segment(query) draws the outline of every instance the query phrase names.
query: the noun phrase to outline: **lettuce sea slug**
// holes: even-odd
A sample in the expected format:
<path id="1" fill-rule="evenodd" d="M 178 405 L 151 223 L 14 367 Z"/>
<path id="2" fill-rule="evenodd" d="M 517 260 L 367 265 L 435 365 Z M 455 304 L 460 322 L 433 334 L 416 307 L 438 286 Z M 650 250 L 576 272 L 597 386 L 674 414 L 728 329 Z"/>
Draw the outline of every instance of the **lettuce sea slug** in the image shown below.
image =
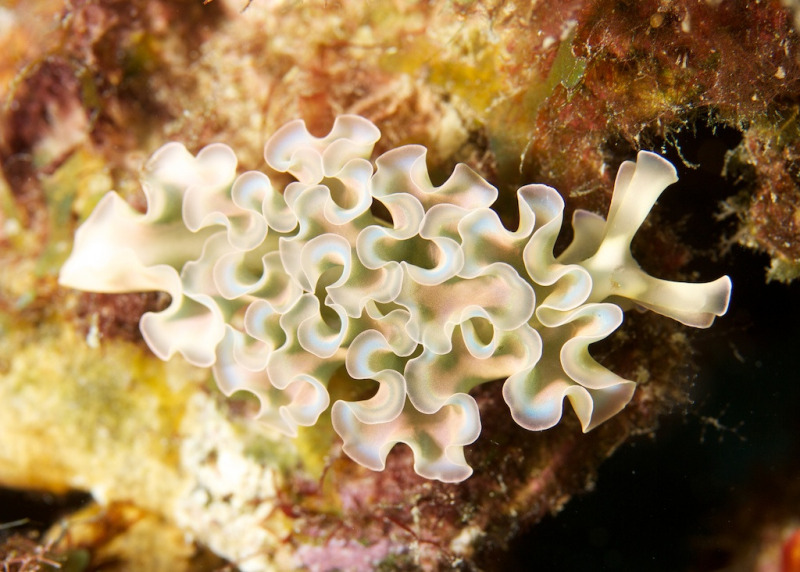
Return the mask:
<path id="1" fill-rule="evenodd" d="M 380 471 L 391 448 L 400 441 L 411 446 L 419 475 L 448 482 L 464 481 L 472 473 L 462 449 L 480 436 L 479 410 L 468 391 L 484 382 L 505 378 L 503 396 L 516 423 L 530 430 L 546 430 L 560 421 L 566 397 L 586 432 L 619 412 L 630 400 L 636 384 L 613 373 L 592 359 L 587 346 L 610 335 L 622 322 L 623 310 L 636 305 L 693 326 L 706 327 L 727 309 L 732 284 L 727 276 L 701 285 L 658 280 L 644 272 L 630 254 L 631 240 L 662 191 L 677 179 L 674 167 L 663 158 L 645 151 L 619 168 L 607 220 L 587 211 L 575 211 L 573 242 L 556 258 L 552 250 L 562 224 L 564 201 L 554 189 L 540 184 L 518 189 L 519 227 L 508 231 L 491 208 L 498 191 L 465 165 L 458 165 L 446 183 L 434 188 L 427 173 L 425 147 L 409 144 L 368 160 L 381 132 L 362 116 L 339 116 L 327 137 L 313 137 L 300 120 L 285 125 L 265 144 L 268 166 L 295 179 L 279 190 L 263 172 L 236 173 L 237 157 L 227 145 L 212 144 L 193 157 L 182 144 L 170 143 L 157 150 L 144 167 L 142 181 L 148 207 L 142 215 L 111 191 L 76 232 L 74 250 L 60 272 L 61 285 L 97 292 L 165 291 L 172 301 L 164 311 L 142 315 L 139 328 L 155 355 L 165 360 L 177 353 L 196 366 L 212 367 L 218 385 L 226 395 L 245 389 L 260 398 L 260 420 L 290 436 L 301 426 L 311 426 L 330 405 L 328 382 L 342 366 L 351 378 L 373 380 L 378 390 L 365 401 L 335 401 L 330 414 L 348 456 L 366 467 Z M 380 220 L 370 207 L 381 202 L 392 220 Z"/>

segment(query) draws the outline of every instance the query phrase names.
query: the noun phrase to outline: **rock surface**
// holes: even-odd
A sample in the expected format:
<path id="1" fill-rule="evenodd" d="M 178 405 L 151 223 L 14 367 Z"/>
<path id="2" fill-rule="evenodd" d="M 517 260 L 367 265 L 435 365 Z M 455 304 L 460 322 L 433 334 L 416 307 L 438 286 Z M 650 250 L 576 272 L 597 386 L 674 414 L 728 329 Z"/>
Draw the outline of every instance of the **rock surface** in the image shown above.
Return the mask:
<path id="1" fill-rule="evenodd" d="M 686 406 L 691 342 L 685 329 L 662 317 L 630 312 L 615 339 L 592 350 L 603 364 L 640 385 L 627 411 L 584 436 L 574 418 L 543 434 L 524 431 L 510 420 L 497 383 L 475 391 L 483 421 L 483 438 L 466 452 L 476 475 L 458 486 L 426 481 L 412 473 L 410 452 L 397 447 L 383 473 L 370 472 L 344 457 L 327 418 L 292 441 L 269 433 L 249 419 L 255 405 L 247 399 L 224 401 L 206 373 L 176 359 L 164 364 L 148 353 L 135 327 L 142 313 L 166 303 L 156 294 L 89 295 L 57 288 L 55 275 L 70 249 L 73 230 L 109 188 L 143 207 L 137 174 L 147 155 L 168 140 L 180 140 L 193 151 L 219 140 L 237 149 L 242 170 L 260 167 L 263 140 L 285 121 L 301 116 L 320 135 L 340 113 L 361 113 L 381 127 L 386 148 L 413 142 L 428 146 L 431 173 L 448 173 L 463 160 L 501 189 L 498 211 L 507 224 L 516 206 L 512 191 L 525 182 L 546 182 L 564 193 L 568 207 L 606 212 L 616 166 L 640 149 L 666 146 L 684 131 L 704 122 L 742 133 L 725 167 L 742 192 L 725 200 L 736 227 L 730 238 L 768 253 L 773 261 L 770 277 L 789 281 L 798 274 L 797 160 L 798 39 L 792 12 L 778 2 L 633 2 L 570 0 L 554 11 L 541 2 L 324 2 L 152 0 L 75 1 L 66 7 L 57 2 L 11 3 L 0 7 L 0 94 L 4 100 L 0 143 L 0 486 L 58 491 L 89 490 L 103 507 L 123 502 L 179 530 L 244 569 L 477 569 L 526 527 L 559 510 L 572 495 L 591 487 L 597 466 L 630 436 L 654 431 L 662 413 Z M 690 260 L 704 260 L 668 214 L 656 213 L 634 244 L 637 257 L 652 274 L 671 279 L 685 277 Z M 695 189 L 685 210 L 706 203 L 705 189 Z M 708 232 L 719 246 L 726 228 L 717 225 Z"/>

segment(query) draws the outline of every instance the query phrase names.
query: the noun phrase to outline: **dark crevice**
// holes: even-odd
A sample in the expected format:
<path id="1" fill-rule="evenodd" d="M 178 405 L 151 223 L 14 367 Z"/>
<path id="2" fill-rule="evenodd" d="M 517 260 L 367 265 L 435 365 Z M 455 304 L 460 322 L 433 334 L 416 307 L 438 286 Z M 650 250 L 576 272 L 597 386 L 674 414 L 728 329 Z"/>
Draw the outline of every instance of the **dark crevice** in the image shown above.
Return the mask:
<path id="1" fill-rule="evenodd" d="M 85 506 L 92 501 L 91 494 L 79 491 L 70 491 L 60 495 L 44 491 L 21 491 L 16 489 L 0 488 L 0 541 L 14 534 L 20 534 L 32 531 L 44 532 L 61 518 Z"/>
<path id="2" fill-rule="evenodd" d="M 767 257 L 734 245 L 725 256 L 717 256 L 721 239 L 737 221 L 715 221 L 722 200 L 739 194 L 744 180 L 721 176 L 727 150 L 736 146 L 741 138 L 737 130 L 701 123 L 682 132 L 662 149 L 678 170 L 681 181 L 663 194 L 653 215 L 659 224 L 676 225 L 675 237 L 696 252 L 689 266 L 704 279 L 730 274 L 734 292 L 728 314 L 718 319 L 710 330 L 698 332 L 693 341 L 697 370 L 689 410 L 665 416 L 654 436 L 632 439 L 601 466 L 594 491 L 572 499 L 560 514 L 546 518 L 517 539 L 497 569 L 526 571 L 534 561 L 542 569 L 573 570 L 646 570 L 650 571 L 754 569 L 763 525 L 783 507 L 800 505 L 800 488 L 796 482 L 800 452 L 800 418 L 796 413 L 800 390 L 792 357 L 796 351 L 796 327 L 800 314 L 794 301 L 800 296 L 800 285 L 764 284 L 764 269 L 769 262 Z M 638 245 L 657 264 L 648 245 Z M 684 164 L 680 156 L 700 166 L 692 169 Z M 653 230 L 643 229 L 642 235 L 652 237 Z"/>

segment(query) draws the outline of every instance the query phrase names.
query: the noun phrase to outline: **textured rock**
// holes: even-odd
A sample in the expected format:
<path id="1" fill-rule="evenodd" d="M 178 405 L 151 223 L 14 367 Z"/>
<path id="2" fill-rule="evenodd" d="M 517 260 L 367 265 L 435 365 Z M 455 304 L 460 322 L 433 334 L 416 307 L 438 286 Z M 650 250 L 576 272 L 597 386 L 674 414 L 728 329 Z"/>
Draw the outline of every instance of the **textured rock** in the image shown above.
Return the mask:
<path id="1" fill-rule="evenodd" d="M 295 442 L 267 434 L 248 421 L 256 405 L 243 398 L 224 406 L 212 395 L 207 374 L 178 361 L 162 364 L 148 353 L 134 327 L 143 311 L 164 307 L 168 300 L 135 296 L 114 300 L 59 290 L 54 279 L 69 250 L 73 230 L 110 187 L 141 209 L 138 179 L 145 157 L 169 140 L 183 140 L 192 151 L 219 140 L 236 148 L 243 169 L 260 168 L 264 137 L 288 120 L 302 116 L 316 135 L 328 131 L 335 115 L 357 112 L 381 126 L 386 150 L 407 143 L 425 144 L 434 181 L 462 160 L 499 187 L 498 214 L 513 228 L 516 187 L 529 182 L 545 183 L 566 192 L 567 217 L 576 207 L 605 213 L 617 166 L 640 148 L 654 148 L 700 122 L 728 126 L 744 135 L 727 171 L 741 180 L 741 196 L 727 199 L 740 231 L 732 238 L 769 253 L 777 262 L 776 278 L 792 279 L 796 268 L 797 227 L 792 207 L 797 190 L 795 141 L 798 70 L 793 14 L 779 2 L 663 2 L 572 1 L 553 11 L 545 2 L 318 2 L 117 0 L 11 5 L 0 7 L 0 94 L 5 102 L 0 129 L 0 350 L 0 484 L 91 491 L 104 503 L 125 499 L 179 526 L 242 566 L 323 569 L 333 564 L 368 568 L 380 559 L 396 568 L 477 566 L 523 529 L 560 508 L 574 494 L 591 486 L 595 468 L 631 435 L 654 430 L 662 413 L 685 403 L 691 342 L 683 328 L 659 317 L 631 314 L 616 338 L 593 349 L 602 364 L 640 385 L 628 409 L 586 436 L 573 418 L 534 438 L 504 415 L 500 384 L 487 384 L 473 391 L 484 421 L 482 439 L 465 453 L 476 475 L 459 485 L 432 483 L 413 474 L 410 451 L 396 448 L 382 473 L 369 472 L 343 456 L 325 414 L 316 429 L 301 429 Z M 634 243 L 634 253 L 648 271 L 663 278 L 682 279 L 689 259 L 701 260 L 677 226 L 656 223 L 666 215 L 657 213 Z M 685 210 L 707 197 L 698 188 Z"/>

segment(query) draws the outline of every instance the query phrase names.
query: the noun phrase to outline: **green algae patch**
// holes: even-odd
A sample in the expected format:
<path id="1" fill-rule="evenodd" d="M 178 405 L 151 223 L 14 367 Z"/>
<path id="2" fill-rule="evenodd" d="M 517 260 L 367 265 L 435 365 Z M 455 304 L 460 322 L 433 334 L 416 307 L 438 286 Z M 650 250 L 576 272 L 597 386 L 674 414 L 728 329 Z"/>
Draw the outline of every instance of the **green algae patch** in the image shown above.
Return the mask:
<path id="1" fill-rule="evenodd" d="M 57 169 L 53 173 L 42 180 L 43 189 L 48 200 L 53 224 L 68 224 L 73 213 L 81 220 L 87 218 L 101 198 L 114 186 L 105 158 L 85 148 L 79 148 Z"/>
<path id="2" fill-rule="evenodd" d="M 313 478 L 319 479 L 328 467 L 331 449 L 340 447 L 340 440 L 333 428 L 330 405 L 320 416 L 315 425 L 311 427 L 298 427 L 298 435 L 295 441 L 295 445 L 305 471 Z M 332 376 L 328 388 L 331 403 L 341 400 L 349 401 L 369 398 L 377 389 L 377 383 L 371 380 L 356 380 L 349 376 L 343 366 Z"/>
<path id="3" fill-rule="evenodd" d="M 574 55 L 572 50 L 573 40 L 571 36 L 561 41 L 549 71 L 545 77 L 531 80 L 522 92 L 513 97 L 507 98 L 502 101 L 487 120 L 489 131 L 489 145 L 496 157 L 499 173 L 503 180 L 513 181 L 517 178 L 522 157 L 526 152 L 537 122 L 537 118 L 542 108 L 559 88 L 567 90 L 568 96 L 578 86 L 583 79 L 587 64 L 585 60 Z"/>
<path id="4" fill-rule="evenodd" d="M 380 61 L 378 66 L 387 71 L 413 74 L 422 69 L 426 70 L 426 82 L 457 97 L 471 108 L 479 118 L 485 118 L 497 97 L 502 97 L 507 84 L 507 79 L 503 74 L 497 72 L 503 68 L 502 50 L 497 44 L 493 44 L 477 30 L 473 29 L 460 36 L 458 41 L 444 48 L 429 37 L 419 36 L 401 49 L 386 51 Z"/>
<path id="5" fill-rule="evenodd" d="M 292 450 L 291 442 L 283 436 L 272 437 L 253 430 L 253 424 L 249 423 L 242 430 L 240 436 L 244 443 L 243 455 L 259 465 L 263 466 L 283 468 L 291 468 L 298 462 L 297 454 Z"/>
<path id="6" fill-rule="evenodd" d="M 83 149 L 72 154 L 63 164 L 50 175 L 42 178 L 42 186 L 47 202 L 50 231 L 42 252 L 37 261 L 37 275 L 56 275 L 67 256 L 72 239 L 72 229 L 71 222 L 73 211 L 77 209 L 80 219 L 86 218 L 102 196 L 112 185 L 102 158 Z"/>

